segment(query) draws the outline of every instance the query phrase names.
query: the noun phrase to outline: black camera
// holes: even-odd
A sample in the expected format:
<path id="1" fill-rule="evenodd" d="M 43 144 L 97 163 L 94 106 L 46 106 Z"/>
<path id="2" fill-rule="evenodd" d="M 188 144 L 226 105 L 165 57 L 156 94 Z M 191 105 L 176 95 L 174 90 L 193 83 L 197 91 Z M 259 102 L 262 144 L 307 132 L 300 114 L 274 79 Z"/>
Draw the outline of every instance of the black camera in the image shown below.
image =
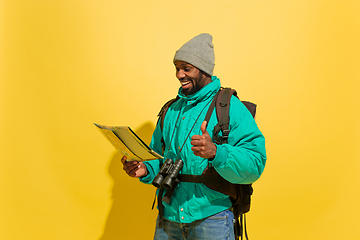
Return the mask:
<path id="1" fill-rule="evenodd" d="M 157 174 L 152 183 L 155 187 L 159 188 L 162 186 L 167 189 L 172 189 L 174 186 L 176 182 L 176 184 L 179 182 L 177 178 L 178 175 L 183 166 L 183 161 L 180 159 L 176 160 L 175 164 L 171 159 L 167 159 L 162 166 L 159 173 Z"/>

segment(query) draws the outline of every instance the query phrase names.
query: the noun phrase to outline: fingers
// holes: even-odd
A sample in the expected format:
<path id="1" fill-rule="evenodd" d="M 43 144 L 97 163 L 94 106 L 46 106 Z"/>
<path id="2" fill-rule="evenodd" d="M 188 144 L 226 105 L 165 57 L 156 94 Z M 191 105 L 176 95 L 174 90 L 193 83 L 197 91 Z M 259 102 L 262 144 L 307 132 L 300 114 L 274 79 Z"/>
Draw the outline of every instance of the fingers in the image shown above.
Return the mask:
<path id="1" fill-rule="evenodd" d="M 138 171 L 140 167 L 138 164 L 138 166 L 134 168 L 130 171 L 127 173 L 130 177 L 136 177 L 137 171 Z"/>
<path id="2" fill-rule="evenodd" d="M 199 146 L 195 146 L 191 148 L 195 156 L 199 156 L 203 158 L 214 158 L 216 154 L 216 147 L 213 143 L 213 145 Z"/>
<path id="3" fill-rule="evenodd" d="M 206 153 L 208 152 L 206 148 L 204 147 L 192 147 L 191 149 L 193 152 L 195 156 L 199 156 L 204 158 L 208 158 L 205 156 L 209 155 Z"/>
<path id="4" fill-rule="evenodd" d="M 146 165 L 143 162 L 134 160 L 132 161 L 128 161 L 126 156 L 123 156 L 121 160 L 121 161 L 123 165 L 123 170 L 131 177 L 139 177 L 146 176 L 148 173 Z"/>
<path id="5" fill-rule="evenodd" d="M 136 175 L 136 171 L 139 169 L 140 165 L 138 161 L 132 161 L 128 162 L 125 162 L 123 169 L 128 175 L 134 177 Z"/>
<path id="6" fill-rule="evenodd" d="M 202 151 L 206 150 L 208 144 L 206 144 L 206 141 L 196 140 L 195 141 L 191 141 L 192 146 L 191 149 L 193 151 Z"/>
<path id="7" fill-rule="evenodd" d="M 204 149 L 200 149 L 196 148 L 192 147 L 194 148 L 191 148 L 195 156 L 203 156 L 205 153 Z"/>
<path id="8" fill-rule="evenodd" d="M 121 161 L 124 165 L 127 159 L 126 155 L 125 157 L 124 155 L 121 160 Z"/>
<path id="9" fill-rule="evenodd" d="M 203 152 L 198 151 L 194 151 L 194 155 L 197 156 L 203 157 L 204 153 L 203 155 Z"/>
<path id="10" fill-rule="evenodd" d="M 198 156 L 202 156 L 203 154 L 206 150 L 207 141 L 206 140 L 203 136 L 198 135 L 194 135 L 192 138 L 192 141 L 190 142 L 192 146 L 191 149 L 194 153 L 194 155 Z"/>
<path id="11" fill-rule="evenodd" d="M 205 158 L 210 158 L 215 156 L 216 152 L 216 147 L 214 143 L 212 141 L 208 133 L 205 131 L 206 132 L 202 135 L 195 135 L 191 137 L 192 141 L 190 142 L 192 146 L 191 149 L 193 152 L 195 156 L 199 156 Z M 204 121 L 206 123 L 202 125 L 204 125 L 207 123 Z"/>

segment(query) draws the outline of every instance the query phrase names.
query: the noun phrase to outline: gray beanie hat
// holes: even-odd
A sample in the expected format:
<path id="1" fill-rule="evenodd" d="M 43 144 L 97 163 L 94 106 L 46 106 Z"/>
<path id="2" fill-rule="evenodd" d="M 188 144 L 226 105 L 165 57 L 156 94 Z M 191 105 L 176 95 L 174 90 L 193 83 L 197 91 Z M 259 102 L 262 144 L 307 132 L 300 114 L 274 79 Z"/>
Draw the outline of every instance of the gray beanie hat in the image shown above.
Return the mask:
<path id="1" fill-rule="evenodd" d="M 214 47 L 212 43 L 212 35 L 205 33 L 203 33 L 193 38 L 183 45 L 175 54 L 173 61 L 175 64 L 175 61 L 183 61 L 189 63 L 199 69 L 205 72 L 211 76 L 213 75 L 213 70 L 215 65 L 214 63 L 215 59 L 214 52 Z"/>

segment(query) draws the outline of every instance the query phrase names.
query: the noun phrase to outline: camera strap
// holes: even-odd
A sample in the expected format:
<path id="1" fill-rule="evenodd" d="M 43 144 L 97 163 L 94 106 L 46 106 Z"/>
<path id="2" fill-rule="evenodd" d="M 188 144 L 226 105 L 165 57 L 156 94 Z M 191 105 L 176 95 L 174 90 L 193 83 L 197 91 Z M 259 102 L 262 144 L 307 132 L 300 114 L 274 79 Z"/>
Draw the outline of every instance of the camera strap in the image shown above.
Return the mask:
<path id="1" fill-rule="evenodd" d="M 209 101 L 203 108 L 197 117 L 194 123 L 189 131 L 189 132 L 185 139 L 183 144 L 180 149 L 178 155 L 179 158 L 180 156 L 180 154 L 186 142 L 190 135 L 198 120 L 202 113 L 205 109 L 212 101 Z M 218 94 L 217 92 L 216 96 Z"/>

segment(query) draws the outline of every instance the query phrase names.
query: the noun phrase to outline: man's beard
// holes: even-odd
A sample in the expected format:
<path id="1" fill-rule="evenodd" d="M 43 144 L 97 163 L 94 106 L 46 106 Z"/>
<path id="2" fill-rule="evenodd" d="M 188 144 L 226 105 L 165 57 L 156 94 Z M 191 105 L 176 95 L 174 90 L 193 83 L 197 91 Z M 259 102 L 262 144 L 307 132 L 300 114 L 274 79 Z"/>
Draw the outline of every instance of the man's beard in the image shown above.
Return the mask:
<path id="1" fill-rule="evenodd" d="M 184 89 L 182 90 L 183 94 L 187 95 L 191 95 L 195 93 L 200 90 L 203 86 L 202 83 L 203 78 L 203 74 L 200 70 L 198 77 L 198 79 L 196 80 L 192 78 L 185 78 L 185 80 L 190 81 L 192 85 L 192 88 L 188 89 Z"/>

